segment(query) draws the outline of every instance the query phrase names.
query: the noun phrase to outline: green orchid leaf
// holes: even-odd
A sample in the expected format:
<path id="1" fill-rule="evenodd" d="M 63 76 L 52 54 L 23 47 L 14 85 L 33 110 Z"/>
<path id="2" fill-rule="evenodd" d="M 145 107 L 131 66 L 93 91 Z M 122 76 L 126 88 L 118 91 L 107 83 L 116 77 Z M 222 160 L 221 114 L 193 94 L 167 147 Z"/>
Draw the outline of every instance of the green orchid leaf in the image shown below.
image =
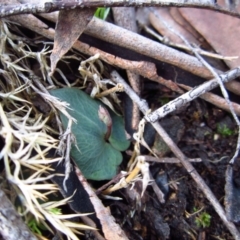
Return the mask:
<path id="1" fill-rule="evenodd" d="M 106 20 L 107 16 L 109 15 L 110 9 L 111 8 L 99 7 L 95 12 L 94 16 L 103 20 Z"/>
<path id="2" fill-rule="evenodd" d="M 105 135 L 107 131 L 107 126 L 99 119 L 98 112 L 100 106 L 104 105 L 98 101 L 93 99 L 83 91 L 75 88 L 61 88 L 63 89 L 51 90 L 50 93 L 61 100 L 69 103 L 71 109 L 68 109 L 69 114 L 77 120 L 77 123 L 73 123 L 72 128 L 72 132 L 75 136 L 76 140 L 76 147 L 73 143 L 71 150 L 71 155 L 77 165 L 87 179 L 98 180 L 105 180 L 110 179 L 117 173 L 117 169 L 122 160 L 122 154 L 119 152 L 128 149 L 130 143 L 126 139 L 123 121 L 124 120 L 108 109 L 112 119 L 112 132 L 107 142 L 105 139 Z M 64 127 L 66 129 L 68 122 L 67 117 L 60 113 L 60 117 Z"/>
<path id="3" fill-rule="evenodd" d="M 120 126 L 124 126 L 124 122 L 122 117 L 116 115 L 115 113 L 111 112 L 111 116 L 113 123 L 112 129 L 112 133 L 110 136 L 109 141 L 114 148 L 120 151 L 122 151 L 126 150 L 129 146 L 129 141 L 126 141 L 126 135 L 124 127 L 120 127 Z"/>

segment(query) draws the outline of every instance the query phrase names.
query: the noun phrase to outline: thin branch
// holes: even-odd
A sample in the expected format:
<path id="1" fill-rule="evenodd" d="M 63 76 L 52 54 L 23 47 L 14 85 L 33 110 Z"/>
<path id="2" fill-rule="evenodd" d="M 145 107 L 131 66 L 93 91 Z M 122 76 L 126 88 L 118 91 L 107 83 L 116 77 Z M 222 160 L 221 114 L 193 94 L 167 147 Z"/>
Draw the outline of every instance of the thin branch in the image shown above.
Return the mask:
<path id="1" fill-rule="evenodd" d="M 157 158 L 152 156 L 146 155 L 141 155 L 142 158 L 146 161 L 150 162 L 165 163 L 180 163 L 180 160 L 177 158 L 171 158 L 167 157 L 161 158 Z M 187 159 L 191 162 L 200 162 L 203 160 L 200 158 L 196 158 L 192 159 Z"/>
<path id="2" fill-rule="evenodd" d="M 145 119 L 149 122 L 155 122 L 161 118 L 162 118 L 168 114 L 182 107 L 187 103 L 191 101 L 205 93 L 211 90 L 219 85 L 219 83 L 217 79 L 213 79 L 213 80 L 208 81 L 193 89 L 189 91 L 177 98 L 171 101 L 153 112 L 145 116 Z M 237 68 L 230 71 L 219 76 L 221 79 L 223 83 L 225 83 L 230 81 L 240 76 L 240 68 Z"/>
<path id="3" fill-rule="evenodd" d="M 145 55 L 157 60 L 168 63 L 183 69 L 201 77 L 209 79 L 213 77 L 211 73 L 197 58 L 181 52 L 157 42 L 149 39 L 138 34 L 127 30 L 110 23 L 101 20 L 94 17 L 89 24 L 84 32 L 89 35 L 97 38 L 134 51 L 143 55 Z"/>
<path id="4" fill-rule="evenodd" d="M 209 79 L 213 78 L 213 74 L 195 57 L 186 54 L 174 49 L 161 44 L 140 35 L 127 30 L 110 23 L 101 20 L 94 17 L 84 32 L 92 36 L 125 48 L 127 48 L 136 52 L 150 57 L 157 60 L 171 64 L 192 73 L 201 77 Z M 235 81 L 234 88 L 235 89 L 231 89 L 232 93 L 234 90 L 239 88 L 239 82 Z M 220 74 L 223 72 L 219 70 L 215 70 Z M 229 86 L 226 87 L 230 90 Z"/>
<path id="5" fill-rule="evenodd" d="M 87 25 L 86 33 L 93 36 L 109 42 L 113 42 L 117 45 L 127 48 L 160 61 L 169 63 L 204 78 L 210 79 L 213 77 L 210 71 L 196 58 L 151 40 L 132 32 L 112 24 L 106 22 L 96 18 L 93 18 L 91 22 Z M 76 41 L 72 47 L 85 54 L 94 55 L 100 52 L 100 59 L 119 67 L 126 69 L 162 84 L 174 91 L 181 93 L 181 91 L 174 82 L 166 80 L 157 75 L 155 64 L 150 63 L 125 60 L 104 52 L 79 41 Z M 15 16 L 9 17 L 10 20 L 19 23 L 27 28 L 53 40 L 55 32 L 52 28 L 47 29 L 42 27 L 38 27 L 41 23 L 41 21 L 35 17 L 31 15 L 27 17 L 24 17 L 20 16 Z M 234 86 L 234 90 L 238 88 L 238 86 Z M 240 84 L 237 81 L 236 84 Z"/>
<path id="6" fill-rule="evenodd" d="M 210 202 L 219 216 L 222 220 L 235 239 L 240 239 L 240 234 L 235 225 L 231 222 L 227 220 L 225 212 L 219 202 L 205 182 L 185 156 L 158 122 L 150 122 L 160 136 L 162 137 L 171 150 L 180 161 L 187 171 L 191 176 Z M 112 71 L 111 76 L 112 80 L 116 83 L 122 83 L 124 87 L 125 91 L 130 97 L 134 101 L 137 103 L 140 109 L 143 113 L 145 115 L 149 110 L 146 100 L 140 99 L 139 97 L 129 86 L 120 76 L 116 71 Z"/>
<path id="7" fill-rule="evenodd" d="M 228 105 L 225 99 L 213 93 L 209 92 L 205 93 L 200 96 L 199 97 L 212 104 L 226 111 L 230 112 L 229 106 Z M 234 110 L 239 117 L 240 115 L 240 105 L 238 103 L 232 102 L 232 105 Z M 193 89 L 193 88 L 183 84 L 177 84 L 184 89 L 189 91 Z"/>
<path id="8" fill-rule="evenodd" d="M 32 14 L 41 13 L 47 13 L 63 9 L 68 10 L 77 8 L 81 8 L 88 7 L 86 8 L 105 7 L 118 7 L 120 6 L 131 7 L 135 6 L 140 7 L 146 6 L 171 7 L 175 6 L 178 7 L 185 7 L 200 8 L 207 9 L 220 12 L 226 14 L 237 17 L 240 17 L 240 15 L 238 12 L 221 7 L 216 4 L 214 0 L 193 0 L 189 1 L 181 0 L 174 0 L 170 1 L 162 0 L 90 0 L 92 1 L 86 0 L 80 0 L 76 1 L 38 1 L 41 3 L 31 3 L 15 5 L 16 4 L 2 5 L 0 11 L 0 17 L 4 17 L 12 15 L 27 13 L 34 13 Z"/>
<path id="9" fill-rule="evenodd" d="M 181 44 L 173 42 L 168 39 L 166 41 L 165 37 L 164 37 L 157 33 L 149 27 L 144 24 L 139 22 L 139 25 L 148 33 L 154 37 L 162 43 L 169 46 L 177 48 L 183 50 L 185 50 L 191 53 L 192 52 L 191 48 L 190 48 L 184 44 Z M 235 60 L 239 58 L 238 56 L 225 56 L 215 53 L 211 52 L 198 48 L 194 49 L 200 54 L 203 56 L 207 56 L 211 58 L 219 59 L 224 60 L 228 60 L 230 61 Z"/>
<path id="10" fill-rule="evenodd" d="M 153 81 L 155 81 L 167 87 L 173 91 L 177 92 L 182 94 L 183 92 L 177 85 L 177 84 L 170 80 L 167 80 L 161 77 L 157 74 L 157 70 L 155 64 L 150 62 L 140 61 L 132 61 L 121 58 L 105 52 L 80 41 L 76 41 L 73 48 L 85 54 L 92 56 L 98 54 L 100 59 L 110 64 L 130 71 L 140 75 Z M 32 15 L 27 17 L 23 17 L 19 15 L 20 16 L 13 16 L 9 17 L 10 20 L 16 22 L 29 29 L 45 37 L 53 40 L 55 32 L 52 28 L 45 29 L 47 28 L 40 27 L 41 21 Z M 123 33 L 119 32 L 119 35 L 123 35 Z M 116 25 L 112 25 L 113 27 Z"/>
<path id="11" fill-rule="evenodd" d="M 156 183 L 156 182 L 151 173 L 150 171 L 150 174 L 151 186 L 156 195 L 156 196 L 160 203 L 163 203 L 161 204 L 165 203 L 165 197 L 164 199 L 165 195 L 164 194 L 160 189 Z"/>
<path id="12" fill-rule="evenodd" d="M 136 15 L 135 8 L 133 7 L 128 7 L 130 8 L 124 7 L 114 7 L 116 8 L 112 8 L 114 19 L 114 21 L 117 25 L 127 29 L 133 32 L 137 33 Z M 141 95 L 141 90 L 140 79 L 139 75 L 127 70 L 127 75 L 131 86 L 135 92 L 139 95 Z M 140 119 L 140 112 L 136 104 L 134 103 L 133 103 L 131 115 L 131 121 L 130 118 L 131 124 L 131 129 L 134 129 L 136 132 Z"/>
<path id="13" fill-rule="evenodd" d="M 89 198 L 93 205 L 97 216 L 100 221 L 102 226 L 102 230 L 104 234 L 105 239 L 108 240 L 113 240 L 111 239 L 118 240 L 126 240 L 128 239 L 124 232 L 121 228 L 115 221 L 108 208 L 104 207 L 101 201 L 90 186 L 85 178 L 82 174 L 79 169 L 76 168 L 76 173 L 80 182 L 88 194 Z"/>

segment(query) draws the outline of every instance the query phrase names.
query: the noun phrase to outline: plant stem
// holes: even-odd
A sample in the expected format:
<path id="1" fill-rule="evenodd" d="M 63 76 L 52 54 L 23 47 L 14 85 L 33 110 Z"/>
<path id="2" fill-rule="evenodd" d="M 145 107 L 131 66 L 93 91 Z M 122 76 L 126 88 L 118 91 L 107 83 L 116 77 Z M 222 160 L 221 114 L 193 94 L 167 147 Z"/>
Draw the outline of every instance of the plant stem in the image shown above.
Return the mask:
<path id="1" fill-rule="evenodd" d="M 1 5 L 0 16 L 1 17 L 26 13 L 47 13 L 59 10 L 68 10 L 76 8 L 82 8 L 86 7 L 90 8 L 103 7 L 117 7 L 121 6 L 130 7 L 137 6 L 141 7 L 146 6 L 171 7 L 172 6 L 181 7 L 185 7 L 202 8 L 216 11 L 237 17 L 240 17 L 240 14 L 236 11 L 232 11 L 217 5 L 214 0 L 190 0 L 192 1 L 178 0 L 167 1 L 165 0 L 90 0 L 92 1 L 86 0 L 80 0 L 76 1 L 75 0 L 71 1 L 39 1 L 40 3 L 13 4 L 9 4 L 9 0 L 7 5 Z"/>

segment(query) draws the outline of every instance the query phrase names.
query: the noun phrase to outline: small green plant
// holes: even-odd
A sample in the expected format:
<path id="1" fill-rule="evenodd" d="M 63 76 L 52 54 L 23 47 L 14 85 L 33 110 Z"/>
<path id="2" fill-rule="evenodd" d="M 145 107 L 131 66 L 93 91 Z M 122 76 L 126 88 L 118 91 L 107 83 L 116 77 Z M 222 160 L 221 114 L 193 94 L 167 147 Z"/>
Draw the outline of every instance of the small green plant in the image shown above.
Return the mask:
<path id="1" fill-rule="evenodd" d="M 159 102 L 162 106 L 168 103 L 170 100 L 168 97 L 163 97 L 159 99 Z"/>
<path id="2" fill-rule="evenodd" d="M 57 215 L 61 215 L 62 213 L 61 209 L 59 208 L 55 208 L 57 207 L 49 209 L 49 213 L 50 212 L 53 214 Z"/>
<path id="3" fill-rule="evenodd" d="M 43 235 L 42 232 L 43 231 L 48 230 L 46 226 L 41 221 L 40 219 L 40 221 L 35 218 L 33 217 L 35 216 L 30 215 L 29 217 L 28 215 L 27 224 L 29 228 L 30 228 L 32 232 L 37 234 L 41 236 Z M 61 215 L 62 213 L 60 208 L 54 207 L 49 209 L 49 213 L 51 213 L 57 215 Z"/>
<path id="4" fill-rule="evenodd" d="M 202 228 L 209 227 L 211 223 L 211 215 L 206 212 L 204 212 L 200 213 L 197 217 L 196 215 L 195 222 L 197 226 L 197 227 L 201 228 L 202 226 Z"/>
<path id="5" fill-rule="evenodd" d="M 99 181 L 111 179 L 113 177 L 117 174 L 118 167 L 122 161 L 122 156 L 121 151 L 125 151 L 129 147 L 130 143 L 126 138 L 124 126 L 123 118 L 117 115 L 109 109 L 109 120 L 103 111 L 102 103 L 92 98 L 83 91 L 76 88 L 62 88 L 49 91 L 51 94 L 61 100 L 70 104 L 69 109 L 67 110 L 72 117 L 77 120 L 72 126 L 71 130 L 74 133 L 77 144 L 72 146 L 71 151 L 71 155 L 77 165 L 81 170 L 84 176 L 88 179 Z M 64 114 L 60 113 L 60 117 L 64 127 L 66 130 L 68 126 L 68 119 Z"/>
<path id="6" fill-rule="evenodd" d="M 224 124 L 224 125 L 217 124 L 217 133 L 218 133 L 223 136 L 227 137 L 228 136 L 232 136 L 234 133 L 234 131 L 227 127 L 228 126 Z"/>
<path id="7" fill-rule="evenodd" d="M 29 228 L 32 232 L 37 234 L 41 236 L 42 236 L 42 230 L 47 230 L 45 226 L 40 222 L 38 222 L 35 218 L 31 218 L 27 223 L 27 224 Z"/>
<path id="8" fill-rule="evenodd" d="M 97 8 L 97 10 L 95 12 L 94 16 L 103 20 L 105 20 L 107 17 L 110 11 L 110 8 L 99 7 L 101 8 Z"/>

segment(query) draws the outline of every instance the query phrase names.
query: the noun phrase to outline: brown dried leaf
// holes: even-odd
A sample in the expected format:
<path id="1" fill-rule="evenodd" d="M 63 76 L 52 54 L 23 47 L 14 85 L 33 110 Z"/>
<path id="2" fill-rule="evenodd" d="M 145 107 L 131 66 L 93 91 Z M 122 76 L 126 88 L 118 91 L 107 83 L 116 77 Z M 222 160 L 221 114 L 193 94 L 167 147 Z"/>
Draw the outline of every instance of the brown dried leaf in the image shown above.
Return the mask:
<path id="1" fill-rule="evenodd" d="M 224 56 L 240 56 L 239 44 L 240 44 L 239 38 L 240 32 L 240 19 L 236 18 L 219 13 L 208 10 L 190 9 L 186 8 L 184 9 L 179 9 L 184 18 L 188 20 L 192 25 L 210 44 L 215 50 L 215 51 Z M 230 68 L 234 68 L 240 66 L 240 57 L 236 60 L 231 60 L 233 61 L 225 60 L 225 62 Z M 219 0 L 218 3 L 223 3 L 223 0 Z M 237 10 L 240 11 L 240 5 Z"/>
<path id="2" fill-rule="evenodd" d="M 159 18 L 152 12 L 150 13 L 149 18 L 150 22 L 153 26 L 159 33 L 165 37 L 166 37 L 172 42 L 176 44 L 183 44 L 183 41 L 173 32 L 169 30 L 168 26 L 169 26 L 176 31 L 186 38 L 190 42 L 199 45 L 199 41 L 188 31 L 177 22 L 173 18 L 170 13 L 170 9 L 168 8 L 159 8 L 155 11 L 159 13 Z M 166 22 L 168 25 L 167 27 L 165 24 Z"/>
<path id="3" fill-rule="evenodd" d="M 175 21 L 183 28 L 187 31 L 199 41 L 199 40 L 201 37 L 201 36 L 188 21 L 184 18 L 183 17 L 179 11 L 179 8 L 175 7 L 171 7 L 169 13 L 170 11 L 170 14 Z"/>
<path id="4" fill-rule="evenodd" d="M 52 75 L 56 67 L 57 63 L 61 58 L 73 45 L 80 36 L 85 29 L 87 25 L 90 21 L 94 14 L 95 10 L 95 9 L 90 8 L 92 9 L 78 9 L 68 10 L 70 11 L 63 10 L 59 12 L 58 20 L 56 25 L 54 41 L 54 46 L 53 51 L 50 57 L 51 61 L 51 73 Z"/>

